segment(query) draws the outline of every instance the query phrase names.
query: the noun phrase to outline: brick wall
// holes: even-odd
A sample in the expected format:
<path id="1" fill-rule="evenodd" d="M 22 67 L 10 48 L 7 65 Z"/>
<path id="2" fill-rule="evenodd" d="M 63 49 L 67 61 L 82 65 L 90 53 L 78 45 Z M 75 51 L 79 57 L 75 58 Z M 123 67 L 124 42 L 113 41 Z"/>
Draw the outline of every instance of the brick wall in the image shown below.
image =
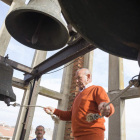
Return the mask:
<path id="1" fill-rule="evenodd" d="M 72 72 L 73 70 L 72 75 L 71 86 L 69 100 L 68 105 L 68 109 L 66 110 L 70 110 L 73 103 L 73 101 L 75 97 L 76 93 L 77 95 L 78 87 L 77 88 L 76 83 L 75 74 L 78 69 L 83 68 L 84 60 L 84 56 L 81 57 L 80 56 L 78 60 L 74 62 L 73 68 Z M 73 140 L 74 139 L 72 135 L 71 125 L 71 121 L 67 121 L 66 124 L 65 132 L 64 139 L 65 140 Z"/>

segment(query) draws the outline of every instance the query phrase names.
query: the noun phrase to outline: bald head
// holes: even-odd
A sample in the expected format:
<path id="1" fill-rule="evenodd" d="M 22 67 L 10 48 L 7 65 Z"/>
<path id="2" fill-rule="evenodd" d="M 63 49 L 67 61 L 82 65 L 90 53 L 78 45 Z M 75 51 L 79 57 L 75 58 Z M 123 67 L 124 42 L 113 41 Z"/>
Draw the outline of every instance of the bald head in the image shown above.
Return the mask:
<path id="1" fill-rule="evenodd" d="M 83 68 L 78 70 L 77 69 L 76 76 L 76 81 L 78 86 L 81 91 L 87 84 L 92 82 L 92 78 L 91 74 L 89 70 L 85 68 Z"/>
<path id="2" fill-rule="evenodd" d="M 92 79 L 92 76 L 90 71 L 86 68 L 82 68 L 78 70 L 77 69 L 76 75 L 79 71 L 86 75 L 89 74 L 91 79 Z"/>

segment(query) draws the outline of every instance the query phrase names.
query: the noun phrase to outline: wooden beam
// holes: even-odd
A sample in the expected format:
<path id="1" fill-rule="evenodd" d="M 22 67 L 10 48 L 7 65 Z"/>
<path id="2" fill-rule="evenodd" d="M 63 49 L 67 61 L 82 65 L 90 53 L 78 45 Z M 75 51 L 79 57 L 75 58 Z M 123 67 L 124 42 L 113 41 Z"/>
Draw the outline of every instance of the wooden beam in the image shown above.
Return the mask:
<path id="1" fill-rule="evenodd" d="M 15 61 L 8 59 L 6 59 L 6 62 L 5 59 L 5 57 L 1 56 L 0 56 L 0 62 L 4 62 L 5 60 L 5 62 L 15 69 L 20 71 L 23 72 L 28 73 L 26 74 L 31 74 L 32 76 L 32 71 L 33 69 L 32 68 L 25 65 L 19 63 Z"/>
<path id="2" fill-rule="evenodd" d="M 19 88 L 24 90 L 28 88 L 27 87 L 25 84 L 25 81 L 14 77 L 12 79 L 12 86 Z"/>
<path id="3" fill-rule="evenodd" d="M 133 88 L 131 88 L 127 90 L 128 91 L 124 93 L 120 98 L 123 99 L 128 99 L 139 98 L 140 96 L 140 89 L 135 87 Z M 112 91 L 108 93 L 110 97 L 111 96 L 115 96 L 113 97 L 118 96 L 118 93 L 119 95 L 122 90 L 115 90 L 117 91 Z"/>
<path id="4" fill-rule="evenodd" d="M 61 100 L 63 95 L 60 93 L 46 88 L 42 87 L 40 87 L 39 92 L 39 94 L 44 96 L 58 100 Z"/>
<path id="5" fill-rule="evenodd" d="M 52 98 L 57 100 L 61 100 L 63 95 L 61 93 L 48 89 L 44 87 L 40 86 L 39 89 L 39 94 L 44 96 L 47 97 Z M 12 80 L 12 86 L 25 90 L 27 89 L 27 85 L 25 85 L 25 81 L 17 78 L 15 77 L 13 77 Z"/>

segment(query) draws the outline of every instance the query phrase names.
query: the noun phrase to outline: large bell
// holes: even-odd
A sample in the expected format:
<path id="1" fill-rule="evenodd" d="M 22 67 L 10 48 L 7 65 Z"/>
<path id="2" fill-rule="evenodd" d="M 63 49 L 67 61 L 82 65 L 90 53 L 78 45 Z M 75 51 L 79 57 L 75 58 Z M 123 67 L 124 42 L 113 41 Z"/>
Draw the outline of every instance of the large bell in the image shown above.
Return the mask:
<path id="1" fill-rule="evenodd" d="M 62 9 L 62 11 L 65 16 L 74 27 L 86 40 L 90 42 L 94 45 L 107 52 L 115 55 L 121 57 L 134 60 L 137 60 L 138 53 L 140 50 L 140 1 L 138 0 L 58 0 Z"/>
<path id="2" fill-rule="evenodd" d="M 0 99 L 1 101 L 5 101 L 5 102 L 9 107 L 10 103 L 11 102 L 16 101 L 16 97 L 14 93 L 13 94 L 12 84 L 13 68 L 8 64 L 4 62 L 0 62 Z"/>
<path id="3" fill-rule="evenodd" d="M 40 50 L 55 50 L 65 46 L 69 38 L 67 27 L 61 18 L 61 9 L 57 0 L 29 0 L 31 1 L 27 5 L 14 9 L 6 18 L 5 24 L 6 24 L 7 29 L 12 36 L 18 41 L 23 44 L 29 47 Z"/>

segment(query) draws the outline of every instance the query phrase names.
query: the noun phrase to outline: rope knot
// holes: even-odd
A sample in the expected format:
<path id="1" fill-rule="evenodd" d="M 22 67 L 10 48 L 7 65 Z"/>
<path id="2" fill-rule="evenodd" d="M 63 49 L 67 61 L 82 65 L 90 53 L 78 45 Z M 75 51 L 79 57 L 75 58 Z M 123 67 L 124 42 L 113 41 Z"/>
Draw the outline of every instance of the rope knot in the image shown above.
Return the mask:
<path id="1" fill-rule="evenodd" d="M 131 80 L 130 79 L 129 84 L 134 85 L 134 87 L 139 87 L 140 85 L 140 83 L 138 79 L 133 79 L 135 80 Z"/>
<path id="2" fill-rule="evenodd" d="M 139 80 L 135 79 L 134 80 L 134 85 L 135 87 L 139 87 L 140 85 Z"/>
<path id="3" fill-rule="evenodd" d="M 87 113 L 86 120 L 88 122 L 93 122 L 91 121 L 95 120 L 99 118 L 101 118 L 103 117 L 98 114 L 89 113 L 88 115 Z"/>
<path id="4" fill-rule="evenodd" d="M 134 80 L 130 80 L 129 83 L 131 85 L 135 84 L 134 83 Z"/>

